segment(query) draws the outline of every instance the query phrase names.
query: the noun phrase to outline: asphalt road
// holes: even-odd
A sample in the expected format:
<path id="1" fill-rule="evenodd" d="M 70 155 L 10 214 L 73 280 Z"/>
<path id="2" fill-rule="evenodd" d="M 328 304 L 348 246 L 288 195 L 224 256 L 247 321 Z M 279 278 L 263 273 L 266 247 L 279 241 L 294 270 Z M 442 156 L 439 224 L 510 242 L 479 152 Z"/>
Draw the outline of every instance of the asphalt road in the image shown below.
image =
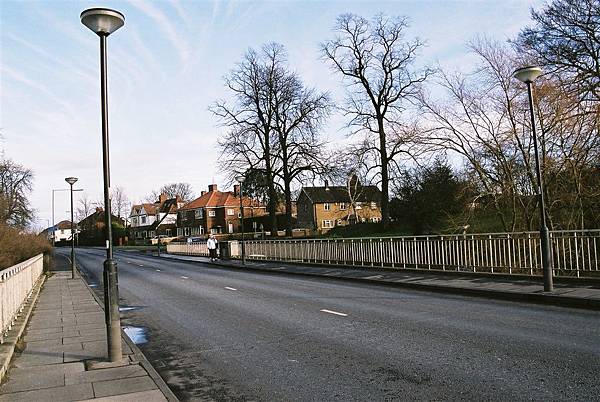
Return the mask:
<path id="1" fill-rule="evenodd" d="M 347 401 L 412 400 L 600 400 L 600 312 L 445 295 L 323 279 L 219 269 L 210 266 L 163 260 L 133 252 L 120 252 L 116 255 L 119 269 L 119 284 L 122 306 L 139 307 L 123 313 L 122 324 L 144 326 L 147 331 L 147 342 L 138 345 L 181 400 Z M 78 262 L 92 284 L 101 288 L 103 250 L 78 249 Z"/>

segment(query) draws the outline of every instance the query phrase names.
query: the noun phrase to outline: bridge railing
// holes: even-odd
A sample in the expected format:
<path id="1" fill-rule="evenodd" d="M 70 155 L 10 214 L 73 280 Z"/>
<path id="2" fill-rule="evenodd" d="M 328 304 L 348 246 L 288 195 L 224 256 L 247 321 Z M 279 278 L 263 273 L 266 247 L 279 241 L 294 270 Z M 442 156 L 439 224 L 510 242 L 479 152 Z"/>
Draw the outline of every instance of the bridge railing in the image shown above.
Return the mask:
<path id="1" fill-rule="evenodd" d="M 245 241 L 246 255 L 248 259 L 283 261 L 364 267 L 405 268 L 430 270 L 480 272 L 512 274 L 541 275 L 541 248 L 539 232 L 519 232 L 517 233 L 502 233 L 451 235 L 441 235 L 329 239 L 282 240 Z M 558 276 L 600 276 L 600 230 L 587 230 L 585 231 L 552 231 L 550 235 L 551 239 L 551 257 L 554 274 Z M 186 249 L 187 255 L 208 255 L 207 249 L 197 254 L 193 251 L 194 247 L 201 248 L 206 246 L 199 243 Z M 234 253 L 232 257 L 240 257 Z"/>
<path id="2" fill-rule="evenodd" d="M 3 342 L 4 335 L 12 326 L 30 296 L 34 286 L 43 272 L 43 254 L 40 254 L 21 263 L 0 271 L 0 343 Z"/>
<path id="3" fill-rule="evenodd" d="M 208 248 L 207 248 L 205 240 L 204 242 L 184 243 L 170 242 L 172 243 L 167 244 L 167 252 L 173 254 L 197 256 L 209 256 Z"/>

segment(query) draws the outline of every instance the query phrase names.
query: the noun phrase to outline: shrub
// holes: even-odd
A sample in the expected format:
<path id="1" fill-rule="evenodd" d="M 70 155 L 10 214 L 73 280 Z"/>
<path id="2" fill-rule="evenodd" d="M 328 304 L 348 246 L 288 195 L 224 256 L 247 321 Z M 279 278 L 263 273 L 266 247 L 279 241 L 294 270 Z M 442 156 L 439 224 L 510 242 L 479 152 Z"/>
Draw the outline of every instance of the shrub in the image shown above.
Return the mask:
<path id="1" fill-rule="evenodd" d="M 8 226 L 4 224 L 0 224 L 0 270 L 7 268 L 24 261 L 40 253 L 48 253 L 52 251 L 52 246 L 46 237 L 37 235 L 30 232 L 25 232 L 15 228 Z"/>

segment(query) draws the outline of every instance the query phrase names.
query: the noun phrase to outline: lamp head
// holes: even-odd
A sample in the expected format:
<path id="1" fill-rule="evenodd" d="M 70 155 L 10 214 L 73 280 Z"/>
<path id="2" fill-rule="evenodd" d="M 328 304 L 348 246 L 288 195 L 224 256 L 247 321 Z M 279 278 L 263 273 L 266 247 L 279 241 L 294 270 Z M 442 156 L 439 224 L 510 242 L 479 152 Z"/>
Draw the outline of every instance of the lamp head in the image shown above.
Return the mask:
<path id="1" fill-rule="evenodd" d="M 235 177 L 236 181 L 241 184 L 244 182 L 245 178 L 243 175 L 239 175 Z"/>
<path id="2" fill-rule="evenodd" d="M 518 69 L 513 72 L 513 77 L 524 83 L 531 83 L 538 77 L 544 73 L 541 68 L 537 66 L 529 66 L 523 67 Z"/>
<path id="3" fill-rule="evenodd" d="M 71 185 L 71 186 L 76 182 L 77 182 L 78 179 L 74 177 L 68 177 L 64 179 L 66 180 L 65 181 Z"/>
<path id="4" fill-rule="evenodd" d="M 115 10 L 104 8 L 93 8 L 85 10 L 81 13 L 80 17 L 83 24 L 98 35 L 101 36 L 108 36 L 124 25 L 125 18 L 123 14 Z"/>

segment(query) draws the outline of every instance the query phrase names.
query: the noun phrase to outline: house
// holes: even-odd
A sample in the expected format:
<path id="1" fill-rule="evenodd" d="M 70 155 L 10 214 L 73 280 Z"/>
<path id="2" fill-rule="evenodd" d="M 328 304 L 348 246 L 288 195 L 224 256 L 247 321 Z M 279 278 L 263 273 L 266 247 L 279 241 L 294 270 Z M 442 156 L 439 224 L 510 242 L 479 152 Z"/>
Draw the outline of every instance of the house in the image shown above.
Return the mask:
<path id="1" fill-rule="evenodd" d="M 324 233 L 337 226 L 343 226 L 356 223 L 373 222 L 381 222 L 381 191 L 375 186 L 362 186 L 356 177 L 352 177 L 347 186 L 329 186 L 327 180 L 323 187 L 302 187 L 297 200 L 297 226 L 312 229 Z"/>
<path id="2" fill-rule="evenodd" d="M 130 223 L 130 235 L 134 241 L 143 243 L 146 239 L 150 239 L 159 235 L 170 237 L 175 235 L 176 231 L 177 213 L 178 209 L 185 204 L 179 196 L 173 198 L 167 198 L 166 194 L 161 194 L 156 202 L 152 203 L 144 203 L 132 206 L 131 212 L 129 217 Z"/>
<path id="3" fill-rule="evenodd" d="M 52 227 L 47 228 L 44 232 L 47 234 L 47 237 L 51 242 L 54 235 L 54 243 L 67 242 L 71 242 L 71 221 L 67 220 L 63 220 Z M 74 224 L 75 233 L 77 233 L 77 224 Z"/>
<path id="4" fill-rule="evenodd" d="M 106 236 L 104 228 L 105 228 L 105 217 L 104 210 L 102 207 L 98 207 L 91 214 L 81 220 L 78 224 L 81 233 L 78 236 L 78 244 L 90 246 L 100 246 L 105 244 Z M 114 225 L 123 226 L 124 228 L 125 222 L 123 219 L 111 214 L 111 222 L 113 226 L 113 241 L 117 244 L 123 243 L 125 239 L 121 239 L 125 236 L 124 229 L 120 232 L 114 230 Z"/>
<path id="5" fill-rule="evenodd" d="M 190 202 L 179 209 L 177 219 L 177 236 L 201 236 L 210 233 L 217 234 L 234 233 L 241 232 L 241 217 L 239 185 L 234 185 L 234 192 L 224 192 L 218 191 L 216 183 L 208 186 L 208 191 L 202 191 L 200 197 Z M 244 218 L 252 219 L 254 217 L 266 215 L 266 207 L 247 197 L 243 197 Z M 244 229 L 248 231 L 249 227 Z"/>

